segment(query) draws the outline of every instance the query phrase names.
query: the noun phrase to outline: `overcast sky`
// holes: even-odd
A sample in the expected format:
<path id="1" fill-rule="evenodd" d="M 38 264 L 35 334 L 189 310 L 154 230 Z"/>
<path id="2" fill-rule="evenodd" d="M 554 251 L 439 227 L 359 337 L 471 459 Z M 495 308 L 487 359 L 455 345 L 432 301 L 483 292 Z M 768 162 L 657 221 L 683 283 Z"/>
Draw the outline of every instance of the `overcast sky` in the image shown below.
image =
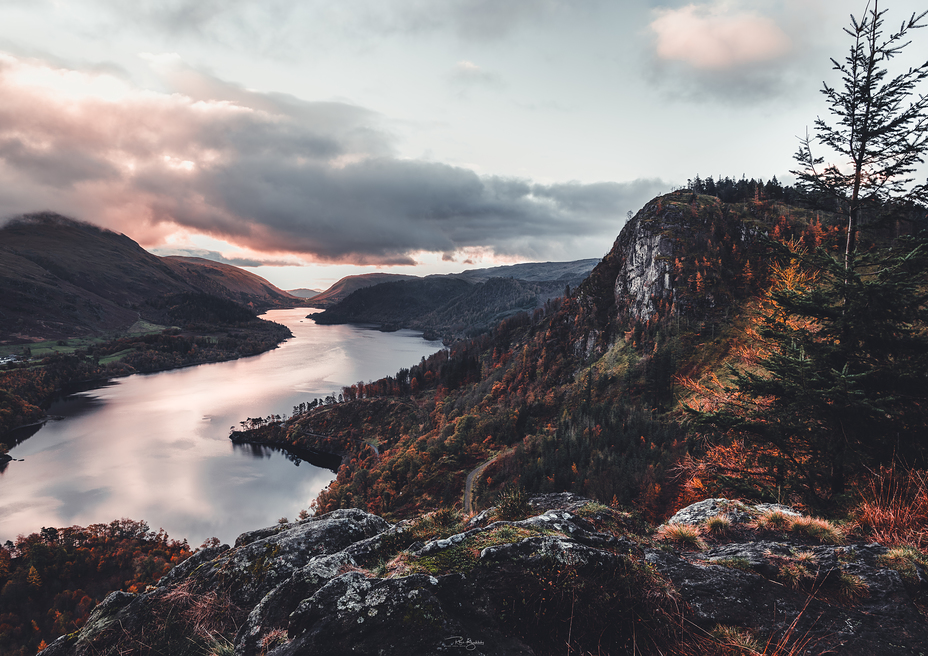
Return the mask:
<path id="1" fill-rule="evenodd" d="M 823 80 L 836 83 L 828 57 L 844 58 L 849 42 L 841 30 L 865 3 L 842 0 L 717 0 L 696 3 L 638 0 L 0 0 L 0 220 L 29 211 L 51 210 L 122 232 L 159 254 L 193 253 L 244 265 L 282 287 L 326 287 L 343 275 L 376 270 L 401 273 L 446 272 L 510 262 L 596 258 L 606 254 L 630 211 L 698 174 L 789 180 L 797 138 L 826 109 L 820 91 Z M 884 2 L 893 28 L 923 4 L 919 1 Z"/>

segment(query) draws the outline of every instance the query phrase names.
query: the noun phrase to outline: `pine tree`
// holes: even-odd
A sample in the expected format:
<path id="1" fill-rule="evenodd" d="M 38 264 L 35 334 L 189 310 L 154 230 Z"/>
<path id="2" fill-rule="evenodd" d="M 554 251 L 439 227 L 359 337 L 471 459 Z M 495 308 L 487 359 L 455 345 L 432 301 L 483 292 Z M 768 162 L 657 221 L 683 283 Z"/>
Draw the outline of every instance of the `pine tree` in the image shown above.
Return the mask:
<path id="1" fill-rule="evenodd" d="M 844 30 L 854 41 L 843 64 L 832 58 L 833 67 L 841 76 L 841 87 L 833 87 L 825 83 L 822 90 L 827 100 L 829 111 L 838 121 L 832 126 L 820 117 L 815 120 L 816 141 L 842 159 L 826 165 L 824 157 L 813 155 L 810 136 L 806 134 L 795 157 L 801 168 L 793 172 L 804 190 L 819 193 L 837 203 L 847 218 L 846 269 L 851 266 L 850 259 L 857 247 L 857 232 L 864 207 L 895 199 L 925 202 L 928 198 L 928 184 L 910 185 L 915 180 L 910 177 L 928 149 L 928 96 L 917 91 L 928 76 L 928 61 L 889 78 L 885 65 L 908 45 L 909 32 L 925 27 L 923 20 L 928 11 L 913 15 L 895 32 L 884 38 L 883 27 L 885 11 L 879 9 L 878 0 L 874 0 L 872 8 L 868 5 L 860 22 L 852 14 L 850 27 Z"/>
<path id="2" fill-rule="evenodd" d="M 811 255 L 785 251 L 781 255 L 817 271 L 816 284 L 799 289 L 786 287 L 773 293 L 773 308 L 764 315 L 760 334 L 768 347 L 755 368 L 732 369 L 732 385 L 724 389 L 729 400 L 716 410 L 696 413 L 697 424 L 724 429 L 730 437 L 740 438 L 757 450 L 774 479 L 787 488 L 801 488 L 810 504 L 817 505 L 846 491 L 848 481 L 863 470 L 898 460 L 912 466 L 928 464 L 928 308 L 928 242 L 911 239 L 865 256 L 852 256 L 852 267 L 846 270 L 844 262 L 820 251 Z"/>
<path id="3" fill-rule="evenodd" d="M 27 578 L 27 583 L 34 588 L 38 589 L 42 587 L 42 581 L 40 576 L 38 572 L 34 566 L 31 566 L 28 573 Z"/>

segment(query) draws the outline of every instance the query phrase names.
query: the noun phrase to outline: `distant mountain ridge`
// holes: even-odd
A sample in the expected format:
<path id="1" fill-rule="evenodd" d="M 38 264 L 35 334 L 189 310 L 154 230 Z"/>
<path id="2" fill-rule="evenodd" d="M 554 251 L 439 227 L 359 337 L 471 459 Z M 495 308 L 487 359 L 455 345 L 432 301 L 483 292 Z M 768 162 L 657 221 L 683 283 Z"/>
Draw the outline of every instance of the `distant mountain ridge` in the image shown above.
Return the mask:
<path id="1" fill-rule="evenodd" d="M 429 337 L 442 337 L 447 341 L 476 334 L 490 328 L 503 319 L 521 311 L 533 311 L 552 299 L 566 295 L 569 287 L 579 285 L 601 260 L 595 258 L 570 262 L 529 263 L 466 271 L 458 274 L 439 275 L 380 283 L 355 290 L 336 304 L 320 305 L 315 298 L 312 304 L 326 308 L 324 312 L 309 315 L 320 324 L 365 323 L 379 324 L 383 329 L 411 328 L 421 330 Z"/>
<path id="2" fill-rule="evenodd" d="M 163 312 L 151 305 L 152 300 L 175 294 L 208 294 L 246 306 L 255 314 L 268 308 L 297 306 L 301 301 L 261 278 L 237 268 L 197 258 L 158 257 L 146 251 L 129 237 L 53 213 L 46 212 L 22 216 L 0 228 L 0 343 L 28 342 L 43 339 L 58 339 L 127 329 L 142 318 L 157 322 Z"/>
<path id="3" fill-rule="evenodd" d="M 286 290 L 288 293 L 299 298 L 308 299 L 314 298 L 323 292 L 323 290 L 301 288 Z"/>
<path id="4" fill-rule="evenodd" d="M 534 282 L 562 280 L 566 282 L 578 282 L 583 280 L 600 261 L 600 257 L 580 260 L 564 262 L 535 262 L 468 270 L 449 276 L 467 279 L 476 282 L 485 282 L 492 278 L 511 278 L 523 281 Z"/>
<path id="5" fill-rule="evenodd" d="M 345 276 L 323 292 L 312 298 L 314 307 L 327 308 L 335 305 L 343 300 L 356 290 L 387 282 L 416 279 L 418 276 L 398 274 L 376 273 Z"/>

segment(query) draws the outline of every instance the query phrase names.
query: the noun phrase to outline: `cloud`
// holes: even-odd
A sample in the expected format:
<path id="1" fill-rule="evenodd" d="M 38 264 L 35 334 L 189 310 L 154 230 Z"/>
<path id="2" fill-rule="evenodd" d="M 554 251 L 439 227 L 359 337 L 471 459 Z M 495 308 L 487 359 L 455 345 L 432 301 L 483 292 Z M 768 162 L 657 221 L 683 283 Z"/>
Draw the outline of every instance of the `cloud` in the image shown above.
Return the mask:
<path id="1" fill-rule="evenodd" d="M 265 5 L 265 10 L 282 8 L 287 4 L 272 0 L 264 0 L 260 3 L 249 0 L 134 0 L 128 3 L 121 0 L 89 0 L 89 4 L 99 6 L 108 10 L 120 19 L 159 29 L 172 34 L 183 33 L 202 33 L 224 21 L 238 21 L 239 17 L 252 6 Z"/>
<path id="2" fill-rule="evenodd" d="M 225 42 L 238 44 L 252 49 L 281 47 L 280 41 L 305 38 L 307 33 L 324 38 L 337 34 L 339 38 L 369 38 L 371 34 L 414 34 L 440 32 L 449 33 L 467 41 L 492 41 L 501 39 L 526 26 L 537 25 L 557 17 L 587 11 L 591 4 L 588 0 L 448 0 L 438 3 L 428 0 L 397 0 L 387 3 L 377 0 L 353 0 L 349 3 L 333 3 L 328 0 L 312 0 L 296 3 L 291 0 L 136 0 L 132 2 L 121 0 L 83 0 L 89 9 L 101 8 L 120 23 L 130 23 L 146 30 L 156 30 L 174 37 L 178 35 L 204 36 Z M 317 28 L 326 25 L 324 33 Z"/>
<path id="3" fill-rule="evenodd" d="M 657 10 L 658 17 L 649 25 L 656 36 L 656 54 L 661 60 L 682 62 L 697 70 L 723 70 L 736 68 L 748 64 L 777 60 L 791 51 L 791 38 L 771 18 L 751 12 L 734 9 L 732 4 L 715 2 L 715 4 L 690 5 L 674 10 L 669 9 Z"/>
<path id="4" fill-rule="evenodd" d="M 653 39 L 653 66 L 650 71 L 652 80 L 673 94 L 686 96 L 691 99 L 710 99 L 738 103 L 762 101 L 787 92 L 793 78 L 802 73 L 794 70 L 806 31 L 796 14 L 801 9 L 793 2 L 782 6 L 752 2 L 748 0 L 713 0 L 707 3 L 691 4 L 675 9 L 656 9 L 656 16 L 649 26 Z"/>
<path id="5" fill-rule="evenodd" d="M 216 262 L 241 267 L 282 266 L 295 266 L 299 263 L 292 261 L 283 261 L 276 259 L 262 259 L 242 257 L 227 257 L 218 251 L 196 248 L 161 247 L 150 249 L 152 253 L 159 256 L 173 256 L 202 258 Z"/>
<path id="6" fill-rule="evenodd" d="M 309 102 L 281 94 L 258 94 L 189 68 L 174 57 L 149 58 L 175 93 L 166 94 L 131 88 L 119 79 L 0 56 L 0 175 L 6 182 L 0 190 L 0 217 L 47 208 L 120 231 L 152 247 L 179 229 L 205 234 L 259 253 L 287 253 L 318 261 L 370 264 L 412 264 L 416 252 L 451 253 L 478 247 L 498 255 L 531 258 L 570 255 L 570 249 L 591 239 L 611 243 L 627 210 L 634 209 L 667 186 L 655 179 L 621 183 L 539 185 L 527 180 L 480 176 L 467 169 L 433 162 L 399 159 L 383 117 L 366 109 L 342 103 Z"/>
<path id="7" fill-rule="evenodd" d="M 453 67 L 451 74 L 451 79 L 456 83 L 469 86 L 480 84 L 492 86 L 501 86 L 501 81 L 498 76 L 485 70 L 473 62 L 466 60 L 462 60 Z"/>

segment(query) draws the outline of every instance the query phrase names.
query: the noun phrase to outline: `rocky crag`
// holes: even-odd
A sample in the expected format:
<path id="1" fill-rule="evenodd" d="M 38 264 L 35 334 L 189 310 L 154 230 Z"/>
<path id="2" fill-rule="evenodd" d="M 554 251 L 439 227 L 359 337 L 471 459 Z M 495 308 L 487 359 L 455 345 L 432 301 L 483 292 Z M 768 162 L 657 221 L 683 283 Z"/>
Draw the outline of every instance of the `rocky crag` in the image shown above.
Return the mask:
<path id="1" fill-rule="evenodd" d="M 749 506 L 714 498 L 683 509 L 656 532 L 628 514 L 565 492 L 525 499 L 511 498 L 465 522 L 448 510 L 393 524 L 359 509 L 346 509 L 241 535 L 234 544 L 203 548 L 143 594 L 113 593 L 95 610 L 82 630 L 60 638 L 41 653 L 45 656 L 134 653 L 271 655 L 334 654 L 424 654 L 457 653 L 516 655 L 567 653 L 634 654 L 919 654 L 928 642 L 928 624 L 922 612 L 928 586 L 922 566 L 905 552 L 871 544 L 844 544 L 839 530 L 777 506 Z"/>

